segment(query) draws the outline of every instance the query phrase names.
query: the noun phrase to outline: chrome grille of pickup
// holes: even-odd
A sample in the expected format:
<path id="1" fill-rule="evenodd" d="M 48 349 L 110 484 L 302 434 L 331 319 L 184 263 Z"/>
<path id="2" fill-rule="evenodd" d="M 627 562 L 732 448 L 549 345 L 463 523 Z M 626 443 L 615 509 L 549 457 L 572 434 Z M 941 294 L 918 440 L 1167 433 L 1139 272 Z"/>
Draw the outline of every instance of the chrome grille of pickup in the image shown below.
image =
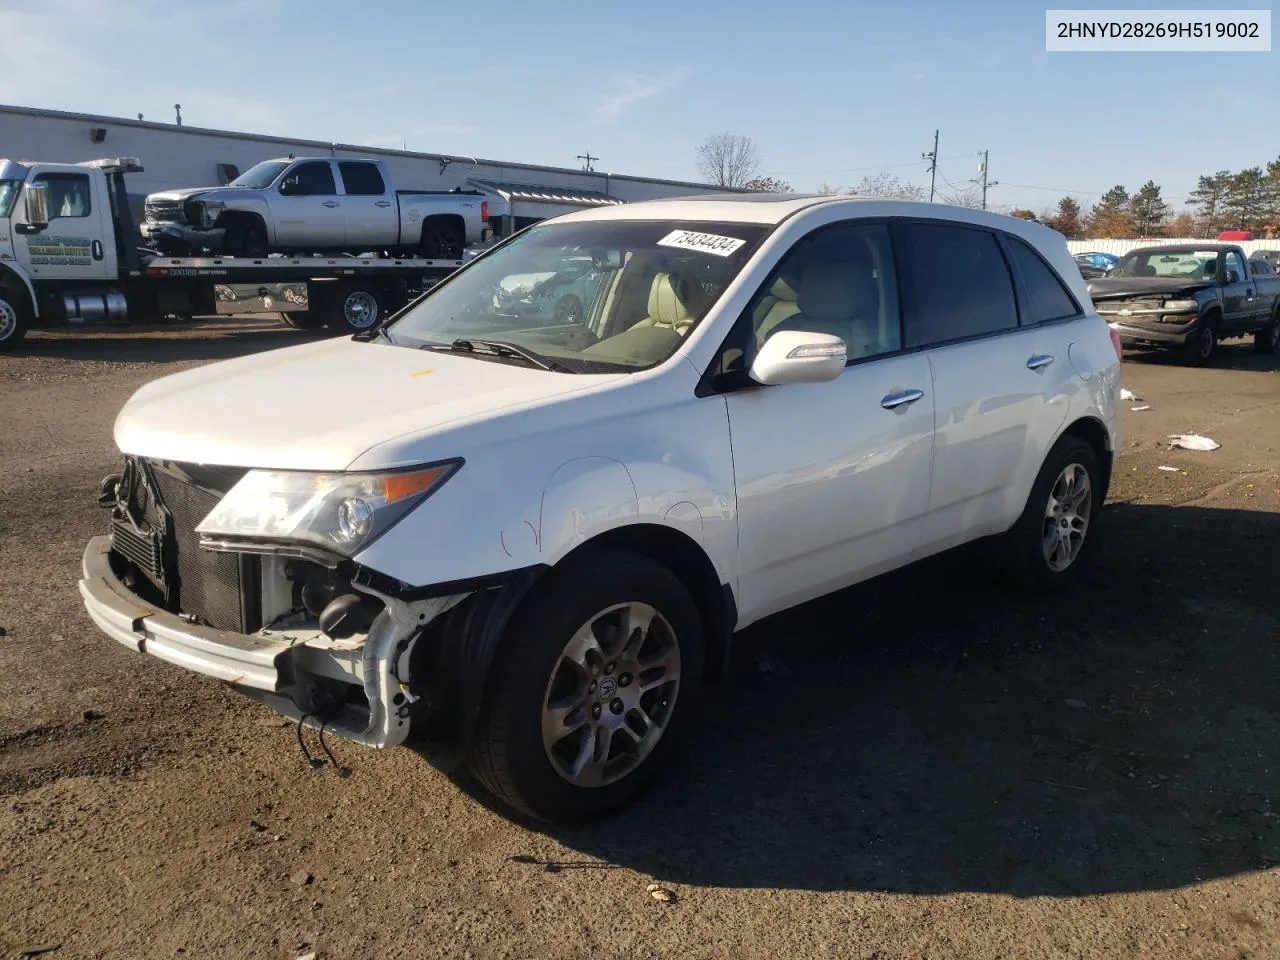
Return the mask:
<path id="1" fill-rule="evenodd" d="M 158 222 L 184 222 L 183 205 L 181 201 L 149 198 L 145 201 L 144 208 L 146 219 Z"/>

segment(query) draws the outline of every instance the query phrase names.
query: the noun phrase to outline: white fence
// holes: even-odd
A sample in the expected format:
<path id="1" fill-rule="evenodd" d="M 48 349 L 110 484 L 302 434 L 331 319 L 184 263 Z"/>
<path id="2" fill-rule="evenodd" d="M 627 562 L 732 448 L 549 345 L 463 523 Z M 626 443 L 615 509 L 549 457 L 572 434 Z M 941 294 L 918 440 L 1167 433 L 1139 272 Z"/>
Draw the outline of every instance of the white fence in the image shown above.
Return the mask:
<path id="1" fill-rule="evenodd" d="M 1220 241 L 1199 238 L 1183 239 L 1159 238 L 1142 240 L 1068 240 L 1067 245 L 1072 254 L 1087 252 L 1100 252 L 1121 255 L 1133 249 L 1141 247 L 1167 245 L 1195 245 L 1212 244 Z M 1235 242 L 1228 241 L 1243 248 L 1247 256 L 1258 250 L 1280 250 L 1280 239 Z"/>

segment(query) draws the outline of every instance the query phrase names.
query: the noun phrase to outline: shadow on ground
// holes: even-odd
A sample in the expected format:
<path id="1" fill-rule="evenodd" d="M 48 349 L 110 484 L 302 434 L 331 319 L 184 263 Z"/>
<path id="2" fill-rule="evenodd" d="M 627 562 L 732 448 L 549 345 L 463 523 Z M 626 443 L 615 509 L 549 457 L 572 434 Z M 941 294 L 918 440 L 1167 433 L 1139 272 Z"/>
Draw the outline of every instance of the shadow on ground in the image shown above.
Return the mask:
<path id="1" fill-rule="evenodd" d="M 1209 369 L 1235 371 L 1268 372 L 1280 369 L 1280 353 L 1266 354 L 1258 352 L 1253 348 L 1251 336 L 1243 339 L 1233 339 L 1220 342 L 1216 353 L 1208 365 Z M 1186 366 L 1176 350 L 1126 347 L 1124 353 L 1124 361 L 1161 366 Z"/>
<path id="2" fill-rule="evenodd" d="M 707 697 L 703 734 L 653 792 L 604 823 L 551 833 L 582 856 L 550 869 L 622 865 L 679 885 L 939 893 L 970 891 L 1059 896 L 1168 888 L 1280 864 L 1280 621 L 1272 571 L 1280 544 L 1280 515 L 1244 511 L 1116 505 L 1104 513 L 1088 574 L 1076 588 L 1052 598 L 1030 598 L 993 589 L 959 555 L 931 561 L 764 622 L 739 636 L 731 680 Z"/>

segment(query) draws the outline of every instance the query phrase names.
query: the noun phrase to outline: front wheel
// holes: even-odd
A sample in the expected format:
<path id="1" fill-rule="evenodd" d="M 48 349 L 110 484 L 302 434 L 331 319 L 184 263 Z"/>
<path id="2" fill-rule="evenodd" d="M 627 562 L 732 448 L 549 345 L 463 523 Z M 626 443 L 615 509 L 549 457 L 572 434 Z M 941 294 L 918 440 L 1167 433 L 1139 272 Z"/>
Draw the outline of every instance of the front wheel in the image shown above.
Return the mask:
<path id="1" fill-rule="evenodd" d="M 25 296 L 21 299 L 10 290 L 0 289 L 0 352 L 17 348 L 24 338 L 29 324 L 29 310 L 25 301 Z"/>
<path id="2" fill-rule="evenodd" d="M 1045 458 L 1022 514 L 1014 526 L 992 544 L 997 570 L 1009 582 L 1027 589 L 1045 591 L 1062 588 L 1077 574 L 1091 542 L 1096 515 L 1102 506 L 1102 472 L 1096 453 L 1089 443 L 1075 435 L 1066 435 L 1057 442 Z"/>
<path id="3" fill-rule="evenodd" d="M 232 223 L 227 229 L 224 239 L 223 245 L 227 255 L 237 258 L 263 258 L 269 253 L 265 229 L 257 222 L 241 220 Z"/>
<path id="4" fill-rule="evenodd" d="M 1280 345 L 1280 311 L 1272 316 L 1268 325 L 1255 333 L 1253 343 L 1255 351 L 1264 354 L 1274 354 Z"/>
<path id="5" fill-rule="evenodd" d="M 1215 324 L 1211 320 L 1205 319 L 1182 347 L 1182 356 L 1185 363 L 1194 366 L 1207 366 L 1215 355 L 1218 342 L 1218 337 Z"/>
<path id="6" fill-rule="evenodd" d="M 701 685 L 704 657 L 702 626 L 694 601 L 672 572 L 641 556 L 613 548 L 597 548 L 551 572 L 521 614 L 497 654 L 477 734 L 468 765 L 488 790 L 512 807 L 552 823 L 575 823 L 597 818 L 631 800 L 654 778 L 691 720 Z"/>

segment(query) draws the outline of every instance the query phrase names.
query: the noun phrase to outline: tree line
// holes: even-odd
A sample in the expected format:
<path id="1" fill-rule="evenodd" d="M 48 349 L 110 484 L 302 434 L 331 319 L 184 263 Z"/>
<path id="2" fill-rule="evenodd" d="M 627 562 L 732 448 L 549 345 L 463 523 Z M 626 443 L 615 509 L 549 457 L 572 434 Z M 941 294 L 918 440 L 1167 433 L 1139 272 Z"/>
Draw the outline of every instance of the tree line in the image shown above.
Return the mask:
<path id="1" fill-rule="evenodd" d="M 1268 237 L 1280 236 L 1280 157 L 1269 163 L 1234 172 L 1227 170 L 1201 176 L 1186 202 L 1190 209 L 1176 212 L 1161 194 L 1161 187 L 1150 179 L 1132 193 L 1123 185 L 1112 186 L 1092 207 L 1083 207 L 1074 197 L 1064 196 L 1054 208 L 1037 213 L 1023 208 L 1005 209 L 1011 215 L 1043 222 L 1070 238 L 1087 237 L 1125 239 L 1166 236 L 1208 239 L 1225 230 L 1244 230 Z M 744 136 L 725 133 L 709 137 L 698 149 L 698 167 L 703 176 L 715 185 L 768 192 L 793 192 L 790 183 L 760 173 L 761 157 L 753 140 Z M 928 198 L 926 190 L 882 172 L 865 178 L 849 190 L 823 183 L 815 192 L 920 200 Z M 943 202 L 969 207 L 981 206 L 981 194 L 974 188 L 938 193 Z"/>

